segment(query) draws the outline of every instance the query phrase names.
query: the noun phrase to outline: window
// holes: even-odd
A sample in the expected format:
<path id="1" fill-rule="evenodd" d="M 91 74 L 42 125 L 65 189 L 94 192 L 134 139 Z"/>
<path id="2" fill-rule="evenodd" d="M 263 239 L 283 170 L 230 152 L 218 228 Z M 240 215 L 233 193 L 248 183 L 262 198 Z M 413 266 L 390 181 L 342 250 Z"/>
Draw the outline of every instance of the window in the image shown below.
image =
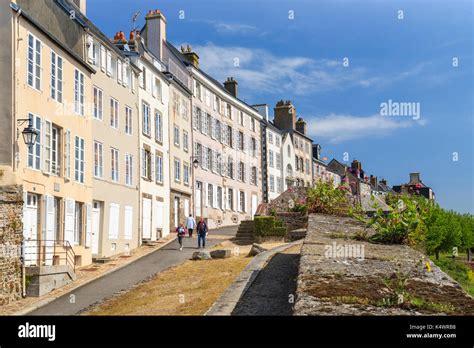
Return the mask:
<path id="1" fill-rule="evenodd" d="M 178 147 L 180 146 L 180 131 L 178 126 L 174 125 L 174 145 Z"/>
<path id="2" fill-rule="evenodd" d="M 156 165 L 155 171 L 156 171 L 155 175 L 155 179 L 156 183 L 161 184 L 163 183 L 163 159 L 162 155 L 158 154 L 156 154 L 155 157 L 155 167 Z"/>
<path id="3" fill-rule="evenodd" d="M 279 193 L 283 192 L 283 182 L 281 177 L 277 177 L 277 193 Z"/>
<path id="4" fill-rule="evenodd" d="M 299 165 L 299 157 L 297 156 L 295 156 L 295 167 L 298 172 L 300 170 Z"/>
<path id="5" fill-rule="evenodd" d="M 62 103 L 63 89 L 63 61 L 62 57 L 58 56 L 54 51 L 51 51 L 51 98 L 61 103 Z"/>
<path id="6" fill-rule="evenodd" d="M 209 135 L 211 135 L 212 119 L 212 118 L 210 114 L 206 114 L 205 125 L 204 134 Z"/>
<path id="7" fill-rule="evenodd" d="M 281 154 L 278 152 L 276 152 L 276 169 L 280 170 L 282 166 L 282 161 Z"/>
<path id="8" fill-rule="evenodd" d="M 239 191 L 240 199 L 240 211 L 245 213 L 246 209 L 245 192 L 241 191 Z"/>
<path id="9" fill-rule="evenodd" d="M 32 123 L 34 128 L 39 132 L 36 142 L 32 147 L 28 147 L 28 167 L 40 170 L 41 168 L 41 162 L 42 158 L 41 155 L 42 149 L 41 140 L 42 136 L 41 131 L 42 133 L 41 127 L 42 123 L 41 118 L 30 113 L 28 116 Z"/>
<path id="10" fill-rule="evenodd" d="M 101 120 L 103 119 L 103 91 L 97 87 L 95 85 L 93 88 L 93 114 L 96 119 Z"/>
<path id="11" fill-rule="evenodd" d="M 74 76 L 75 76 L 74 89 L 74 109 L 77 114 L 84 115 L 84 74 L 79 71 L 80 70 L 75 69 Z"/>
<path id="12" fill-rule="evenodd" d="M 269 178 L 269 188 L 270 192 L 275 192 L 275 179 L 274 175 L 270 175 Z"/>
<path id="13" fill-rule="evenodd" d="M 125 181 L 126 185 L 131 186 L 133 185 L 133 156 L 130 154 L 126 154 L 125 157 Z"/>
<path id="14" fill-rule="evenodd" d="M 142 119 L 143 123 L 142 130 L 145 135 L 149 136 L 151 135 L 150 124 L 150 108 L 148 104 L 144 103 L 142 105 Z"/>
<path id="15" fill-rule="evenodd" d="M 212 171 L 212 150 L 211 148 L 207 148 L 206 163 L 206 167 L 207 169 L 211 169 Z"/>
<path id="16" fill-rule="evenodd" d="M 53 124 L 52 128 L 51 139 L 51 174 L 56 176 L 60 175 L 60 150 L 59 152 L 60 146 L 60 129 L 56 127 Z"/>
<path id="17" fill-rule="evenodd" d="M 281 141 L 280 136 L 276 135 L 275 138 L 275 145 L 278 147 L 280 147 Z"/>
<path id="18" fill-rule="evenodd" d="M 98 66 L 99 64 L 99 44 L 95 42 L 94 42 L 92 46 L 93 66 Z"/>
<path id="19" fill-rule="evenodd" d="M 44 129 L 43 150 L 44 159 L 43 168 L 42 168 L 45 173 L 50 173 L 51 171 L 51 151 L 52 125 L 50 121 L 44 120 L 43 129 Z"/>
<path id="20" fill-rule="evenodd" d="M 202 101 L 202 95 L 201 84 L 197 81 L 195 81 L 195 89 L 194 94 L 195 92 L 195 97 L 196 97 L 200 100 Z"/>
<path id="21" fill-rule="evenodd" d="M 304 172 L 304 169 L 303 158 L 300 158 L 300 161 L 299 168 L 301 172 Z"/>
<path id="22" fill-rule="evenodd" d="M 83 203 L 77 202 L 75 202 L 74 218 L 74 222 L 75 226 L 74 227 L 74 244 L 76 245 L 80 245 L 82 240 L 83 222 L 83 212 L 82 214 Z"/>
<path id="23" fill-rule="evenodd" d="M 202 167 L 203 163 L 203 156 L 202 145 L 199 143 L 195 142 L 194 145 L 194 152 L 197 159 L 201 165 Z"/>
<path id="24" fill-rule="evenodd" d="M 269 150 L 269 166 L 270 168 L 274 168 L 274 152 L 271 150 Z"/>
<path id="25" fill-rule="evenodd" d="M 184 163 L 183 166 L 183 180 L 185 185 L 189 185 L 190 171 L 190 167 L 188 163 Z"/>
<path id="26" fill-rule="evenodd" d="M 99 142 L 95 141 L 94 144 L 94 176 L 98 178 L 102 178 L 103 176 L 103 144 Z"/>
<path id="27" fill-rule="evenodd" d="M 243 112 L 239 110 L 239 123 L 241 126 L 245 126 L 244 119 L 244 114 Z"/>
<path id="28" fill-rule="evenodd" d="M 28 85 L 38 90 L 41 90 L 41 80 L 42 70 L 41 63 L 42 43 L 35 37 L 32 34 L 28 34 L 28 45 L 27 68 L 28 66 L 27 81 Z"/>
<path id="29" fill-rule="evenodd" d="M 238 135 L 238 146 L 239 150 L 244 151 L 244 136 L 243 132 L 240 132 L 239 130 Z"/>
<path id="30" fill-rule="evenodd" d="M 217 187 L 217 206 L 219 209 L 223 209 L 223 191 L 222 187 Z"/>
<path id="31" fill-rule="evenodd" d="M 74 177 L 76 182 L 84 183 L 84 179 L 85 159 L 85 140 L 77 136 L 75 138 L 75 175 Z"/>
<path id="32" fill-rule="evenodd" d="M 119 152 L 117 149 L 111 148 L 111 180 L 117 182 L 119 181 Z"/>
<path id="33" fill-rule="evenodd" d="M 163 141 L 163 125 L 162 116 L 160 112 L 156 111 L 155 112 L 155 140 L 162 143 Z"/>
<path id="34" fill-rule="evenodd" d="M 142 166 L 141 164 L 142 172 L 142 177 L 146 179 L 151 181 L 152 180 L 151 167 L 152 161 L 151 154 L 150 150 L 146 149 L 142 149 Z"/>
<path id="35" fill-rule="evenodd" d="M 306 174 L 309 174 L 310 172 L 310 163 L 308 159 L 306 159 L 305 162 L 305 168 Z"/>
<path id="36" fill-rule="evenodd" d="M 192 123 L 193 129 L 198 130 L 200 127 L 200 109 L 196 107 L 193 108 L 193 112 Z"/>
<path id="37" fill-rule="evenodd" d="M 213 202 L 214 194 L 213 190 L 213 186 L 212 184 L 208 184 L 207 200 L 208 206 L 212 206 L 214 205 Z"/>
<path id="38" fill-rule="evenodd" d="M 162 101 L 162 88 L 161 81 L 157 78 L 156 77 L 154 83 L 154 87 L 153 96 L 155 96 L 158 100 Z"/>
<path id="39" fill-rule="evenodd" d="M 222 175 L 223 172 L 222 167 L 222 158 L 221 154 L 216 152 L 216 168 L 215 168 L 217 173 L 221 175 Z"/>
<path id="40" fill-rule="evenodd" d="M 291 155 L 291 148 L 289 144 L 287 147 L 287 154 L 289 158 Z"/>
<path id="41" fill-rule="evenodd" d="M 185 152 L 188 152 L 189 148 L 189 134 L 188 132 L 183 130 L 183 148 Z"/>
<path id="42" fill-rule="evenodd" d="M 268 142 L 269 144 L 273 144 L 273 134 L 274 133 L 270 132 L 268 134 Z"/>
<path id="43" fill-rule="evenodd" d="M 174 178 L 176 182 L 180 182 L 181 178 L 181 163 L 179 159 L 175 158 L 174 161 Z"/>
<path id="44" fill-rule="evenodd" d="M 228 207 L 230 210 L 234 210 L 233 197 L 234 196 L 233 189 L 228 188 L 230 189 L 228 189 L 227 201 Z"/>
<path id="45" fill-rule="evenodd" d="M 243 182 L 245 181 L 245 164 L 243 162 L 239 162 L 239 168 L 238 175 L 239 173 L 238 179 Z"/>
<path id="46" fill-rule="evenodd" d="M 132 126 L 133 119 L 132 110 L 130 107 L 126 106 L 125 109 L 125 133 L 129 135 L 132 135 L 133 131 L 133 124 Z"/>
<path id="47" fill-rule="evenodd" d="M 232 118 L 232 108 L 231 104 L 227 103 L 226 106 L 226 116 L 230 118 Z"/>
<path id="48" fill-rule="evenodd" d="M 227 176 L 232 179 L 234 178 L 234 163 L 232 158 L 229 158 L 228 161 L 228 167 L 227 165 L 228 171 Z"/>
<path id="49" fill-rule="evenodd" d="M 221 131 L 221 122 L 219 120 L 215 120 L 215 139 L 218 139 L 216 140 L 220 141 L 222 140 Z"/>
<path id="50" fill-rule="evenodd" d="M 254 118 L 251 118 L 251 130 L 254 132 L 256 132 L 256 123 Z"/>
<path id="51" fill-rule="evenodd" d="M 118 129 L 119 125 L 119 105 L 118 101 L 113 98 L 110 98 L 110 126 L 113 128 Z"/>
<path id="52" fill-rule="evenodd" d="M 253 185 L 257 185 L 257 167 L 253 166 L 251 169 L 251 184 Z"/>
<path id="53" fill-rule="evenodd" d="M 233 131 L 231 126 L 227 126 L 227 144 L 229 147 L 233 147 L 234 146 L 233 141 Z"/>
<path id="54" fill-rule="evenodd" d="M 257 142 L 255 138 L 251 138 L 251 146 L 252 156 L 255 157 L 256 157 L 257 153 Z"/>

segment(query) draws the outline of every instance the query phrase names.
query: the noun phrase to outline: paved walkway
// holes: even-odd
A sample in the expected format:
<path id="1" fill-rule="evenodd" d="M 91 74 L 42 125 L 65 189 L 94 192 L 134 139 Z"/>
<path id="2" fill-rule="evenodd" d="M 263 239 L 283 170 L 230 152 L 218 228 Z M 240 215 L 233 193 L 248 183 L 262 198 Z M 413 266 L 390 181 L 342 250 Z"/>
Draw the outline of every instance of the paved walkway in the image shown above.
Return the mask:
<path id="1" fill-rule="evenodd" d="M 80 287 L 69 293 L 62 296 L 48 304 L 27 314 L 29 315 L 74 315 L 93 304 L 101 301 L 120 291 L 124 290 L 164 270 L 177 265 L 191 258 L 193 252 L 197 250 L 197 239 L 194 235 L 193 239 L 185 238 L 183 251 L 179 251 L 179 245 L 177 240 L 158 250 L 116 271 Z M 209 247 L 220 243 L 224 239 L 234 237 L 237 231 L 237 226 L 225 227 L 210 231 L 206 246 Z"/>
<path id="2" fill-rule="evenodd" d="M 263 269 L 259 273 L 255 280 L 244 294 L 239 300 L 231 315 L 245 316 L 246 315 L 271 316 L 284 315 L 288 316 L 293 314 L 293 302 L 296 292 L 296 279 L 298 275 L 299 253 L 293 247 L 288 250 L 283 251 L 274 255 Z"/>

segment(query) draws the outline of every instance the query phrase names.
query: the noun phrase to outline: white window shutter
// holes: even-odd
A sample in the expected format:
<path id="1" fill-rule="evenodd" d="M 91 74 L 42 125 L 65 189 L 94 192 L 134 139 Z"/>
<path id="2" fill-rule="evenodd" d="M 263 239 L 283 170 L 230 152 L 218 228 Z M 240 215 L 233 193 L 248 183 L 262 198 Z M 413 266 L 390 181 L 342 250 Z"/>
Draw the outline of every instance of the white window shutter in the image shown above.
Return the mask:
<path id="1" fill-rule="evenodd" d="M 124 211 L 124 239 L 126 240 L 130 240 L 132 239 L 133 229 L 133 207 L 131 206 L 125 206 Z"/>
<path id="2" fill-rule="evenodd" d="M 248 201 L 247 196 L 247 192 L 244 192 L 244 212 L 247 212 L 248 208 L 247 210 Z"/>
<path id="3" fill-rule="evenodd" d="M 64 240 L 68 241 L 72 246 L 74 244 L 75 224 L 75 201 L 74 199 L 66 198 L 64 202 L 65 202 L 65 206 L 64 233 Z"/>
<path id="4" fill-rule="evenodd" d="M 206 208 L 208 205 L 208 184 L 203 182 L 204 190 L 204 195 L 203 200 L 205 204 Z"/>
<path id="5" fill-rule="evenodd" d="M 156 181 L 156 176 L 155 178 L 156 173 L 155 168 L 156 163 L 155 162 L 155 155 L 151 154 L 151 161 L 150 159 L 151 165 L 151 179 L 152 181 Z"/>
<path id="6" fill-rule="evenodd" d="M 85 245 L 86 247 L 90 247 L 91 246 L 92 232 L 92 204 L 88 203 L 86 206 L 86 228 Z"/>
<path id="7" fill-rule="evenodd" d="M 93 62 L 94 58 L 93 49 L 93 37 L 90 35 L 89 34 L 87 38 L 88 50 L 88 56 L 89 62 Z"/>
<path id="8" fill-rule="evenodd" d="M 213 208 L 217 208 L 217 185 L 213 185 Z"/>
<path id="9" fill-rule="evenodd" d="M 240 211 L 241 211 L 240 208 L 240 191 L 237 190 L 236 192 L 237 196 L 237 209 L 235 210 Z"/>

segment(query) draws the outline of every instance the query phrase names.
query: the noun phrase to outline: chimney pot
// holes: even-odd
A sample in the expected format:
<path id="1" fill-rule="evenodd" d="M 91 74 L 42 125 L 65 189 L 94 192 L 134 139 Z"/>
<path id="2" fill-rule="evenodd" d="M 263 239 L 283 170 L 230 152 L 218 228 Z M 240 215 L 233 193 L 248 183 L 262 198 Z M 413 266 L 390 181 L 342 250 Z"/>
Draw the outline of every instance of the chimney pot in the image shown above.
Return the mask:
<path id="1" fill-rule="evenodd" d="M 224 84 L 225 89 L 229 92 L 235 97 L 237 97 L 238 91 L 238 85 L 237 81 L 232 78 L 234 77 L 228 77 Z"/>

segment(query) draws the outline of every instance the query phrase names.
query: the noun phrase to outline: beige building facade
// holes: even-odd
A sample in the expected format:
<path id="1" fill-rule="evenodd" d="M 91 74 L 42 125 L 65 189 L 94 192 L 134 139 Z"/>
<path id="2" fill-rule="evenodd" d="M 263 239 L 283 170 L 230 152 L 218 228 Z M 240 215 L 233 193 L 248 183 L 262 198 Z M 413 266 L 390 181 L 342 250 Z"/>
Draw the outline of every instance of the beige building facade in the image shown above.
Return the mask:
<path id="1" fill-rule="evenodd" d="M 10 70 L 12 78 L 11 91 L 11 113 L 4 115 L 6 124 L 10 125 L 11 141 L 2 147 L 1 164 L 2 175 L 0 181 L 2 185 L 14 184 L 23 186 L 24 195 L 23 218 L 25 265 L 51 265 L 68 263 L 72 266 L 82 266 L 92 263 L 91 243 L 92 179 L 92 144 L 90 104 L 92 100 L 92 86 L 91 77 L 95 71 L 76 52 L 58 40 L 25 10 L 18 7 L 14 4 L 11 9 L 11 61 L 16 63 L 8 67 L 2 63 L 2 70 Z M 21 133 L 30 121 L 38 135 L 36 141 L 31 147 L 26 146 Z M 72 246 L 74 260 L 64 258 L 64 246 Z M 76 39 L 84 44 L 79 34 Z M 7 91 L 10 86 L 2 86 Z"/>

